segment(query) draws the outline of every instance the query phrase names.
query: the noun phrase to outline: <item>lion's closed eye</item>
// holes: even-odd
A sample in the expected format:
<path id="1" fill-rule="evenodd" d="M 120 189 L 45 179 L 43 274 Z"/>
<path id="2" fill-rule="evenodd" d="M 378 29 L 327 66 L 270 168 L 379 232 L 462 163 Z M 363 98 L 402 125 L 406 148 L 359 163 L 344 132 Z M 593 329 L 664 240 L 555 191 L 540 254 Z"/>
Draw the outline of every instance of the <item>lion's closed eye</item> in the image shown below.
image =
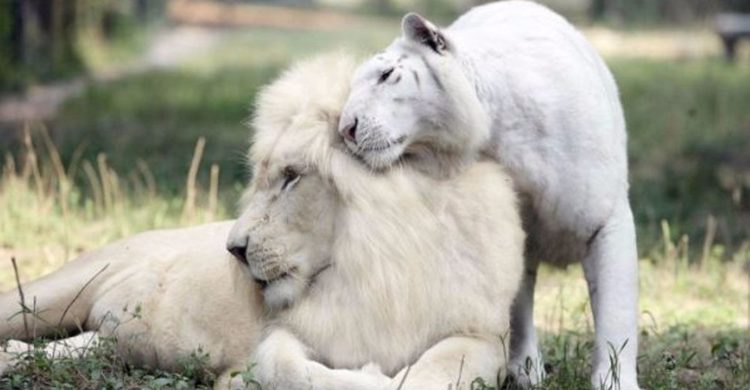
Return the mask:
<path id="1" fill-rule="evenodd" d="M 283 183 L 281 189 L 283 191 L 289 190 L 292 188 L 298 183 L 302 176 L 298 170 L 290 166 L 284 168 L 282 175 L 283 175 Z"/>

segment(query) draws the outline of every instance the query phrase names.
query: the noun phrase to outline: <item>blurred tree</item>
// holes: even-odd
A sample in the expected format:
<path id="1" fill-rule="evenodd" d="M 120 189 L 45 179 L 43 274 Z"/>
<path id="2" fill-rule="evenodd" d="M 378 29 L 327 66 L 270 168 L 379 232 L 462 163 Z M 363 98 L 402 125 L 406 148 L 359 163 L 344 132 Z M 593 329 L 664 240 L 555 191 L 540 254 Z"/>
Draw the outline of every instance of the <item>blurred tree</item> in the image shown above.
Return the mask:
<path id="1" fill-rule="evenodd" d="M 120 34 L 127 34 L 128 26 L 146 23 L 162 13 L 164 0 L 1 0 L 0 5 L 0 91 L 21 89 L 30 83 L 41 82 L 74 74 L 85 70 L 78 43 L 80 33 L 85 30 L 93 30 L 106 39 L 111 39 Z"/>
<path id="2" fill-rule="evenodd" d="M 590 7 L 591 18 L 595 20 L 603 19 L 606 11 L 608 7 L 608 0 L 592 0 Z"/>
<path id="3" fill-rule="evenodd" d="M 722 0 L 722 9 L 727 12 L 750 13 L 750 0 Z"/>
<path id="4" fill-rule="evenodd" d="M 43 79 L 67 73 L 80 67 L 81 62 L 74 45 L 76 35 L 75 22 L 78 0 L 7 0 L 0 5 L 0 18 L 3 22 L 0 32 L 0 38 L 3 42 L 4 54 L 5 59 L 0 66 L 0 85 L 17 88 L 23 85 L 30 75 L 37 75 Z"/>
<path id="5" fill-rule="evenodd" d="M 689 23 L 709 19 L 720 9 L 723 3 L 749 4 L 750 0 L 591 0 L 589 12 L 593 20 L 606 20 L 630 24 L 649 23 Z"/>

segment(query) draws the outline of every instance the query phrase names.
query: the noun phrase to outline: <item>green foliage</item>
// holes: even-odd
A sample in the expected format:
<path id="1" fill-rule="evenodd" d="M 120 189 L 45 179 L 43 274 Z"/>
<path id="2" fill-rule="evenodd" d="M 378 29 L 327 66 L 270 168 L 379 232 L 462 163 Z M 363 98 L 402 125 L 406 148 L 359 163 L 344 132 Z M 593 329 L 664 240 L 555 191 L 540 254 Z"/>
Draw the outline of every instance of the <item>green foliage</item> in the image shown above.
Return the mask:
<path id="1" fill-rule="evenodd" d="M 630 139 L 629 152 L 631 163 L 631 196 L 641 237 L 659 238 L 661 220 L 669 220 L 672 227 L 673 239 L 685 234 L 697 244 L 691 249 L 698 250 L 705 233 L 709 215 L 716 217 L 718 226 L 717 240 L 734 249 L 750 236 L 750 181 L 747 176 L 750 170 L 750 114 L 746 102 L 750 101 L 750 69 L 708 60 L 689 63 L 661 62 L 642 60 L 617 60 L 609 62 L 620 87 Z M 653 247 L 653 242 L 645 241 L 640 247 Z"/>
<path id="2" fill-rule="evenodd" d="M 743 389 L 750 379 L 750 336 L 741 330 L 710 330 L 692 327 L 676 326 L 656 335 L 645 330 L 641 335 L 639 362 L 639 380 L 642 387 L 650 389 Z M 0 379 L 0 388 L 9 389 L 49 388 L 104 389 L 182 389 L 211 388 L 216 377 L 205 368 L 208 356 L 197 350 L 182 360 L 183 370 L 177 373 L 146 369 L 129 366 L 116 352 L 116 339 L 106 337 L 90 348 L 83 357 L 52 360 L 46 357 L 41 347 L 22 353 L 22 361 L 14 370 Z M 592 334 L 567 331 L 556 333 L 544 333 L 542 337 L 547 377 L 541 385 L 533 387 L 534 390 L 564 390 L 589 388 L 591 350 L 593 346 Z M 472 380 L 469 389 L 476 390 L 516 389 L 511 382 L 500 377 L 496 383 L 488 383 L 481 379 Z M 250 366 L 241 376 L 249 389 L 262 389 L 253 378 Z"/>
<path id="3" fill-rule="evenodd" d="M 77 147 L 85 145 L 84 157 L 92 159 L 102 150 L 108 153 L 110 162 L 116 169 L 126 172 L 133 169 L 133 157 L 142 158 L 156 176 L 159 188 L 175 193 L 184 187 L 184 177 L 174 175 L 175 172 L 187 172 L 194 146 L 198 137 L 205 136 L 207 144 L 204 158 L 209 164 L 217 163 L 220 167 L 223 188 L 230 188 L 235 183 L 244 183 L 247 178 L 244 158 L 249 142 L 249 134 L 244 122 L 248 117 L 250 104 L 261 86 L 278 73 L 279 66 L 268 66 L 254 69 L 233 68 L 206 75 L 177 71 L 160 71 L 129 77 L 111 84 L 92 86 L 82 95 L 66 104 L 54 128 L 53 134 L 62 151 L 63 160 L 69 161 Z"/>
<path id="4" fill-rule="evenodd" d="M 12 59 L 13 57 L 13 53 L 10 45 L 0 44 L 0 87 L 5 86 L 8 88 L 17 88 L 15 77 L 18 77 L 17 70 L 14 68 Z M 0 7 L 0 42 L 7 42 L 12 39 L 13 23 L 13 19 L 11 14 L 9 2 L 5 2 Z"/>
<path id="5" fill-rule="evenodd" d="M 729 12 L 750 13 L 750 1 L 746 0 L 721 0 L 722 8 L 725 11 Z"/>
<path id="6" fill-rule="evenodd" d="M 182 190 L 180 195 L 159 192 L 152 174 L 146 164 L 134 164 L 141 167 L 129 176 L 121 176 L 107 162 L 106 155 L 101 154 L 93 160 L 74 158 L 72 163 L 63 165 L 57 150 L 43 130 L 25 132 L 24 145 L 18 153 L 7 153 L 0 181 L 0 242 L 0 255 L 6 256 L 8 247 L 19 259 L 22 274 L 35 277 L 60 267 L 68 259 L 85 250 L 92 249 L 140 231 L 194 224 L 226 218 L 228 214 L 218 201 L 217 188 L 197 178 L 191 190 L 197 195 L 190 203 Z M 0 291 L 12 286 L 13 275 L 0 268 Z M 180 176 L 185 184 L 188 168 Z M 78 175 L 85 177 L 79 181 L 71 180 Z"/>
<path id="7" fill-rule="evenodd" d="M 720 1 L 692 0 L 593 0 L 591 6 L 591 14 L 594 20 L 621 23 L 632 25 L 647 25 L 703 22 L 720 9 L 722 4 L 734 3 L 733 9 L 737 11 L 738 7 L 746 6 L 747 0 L 724 0 Z"/>
<path id="8" fill-rule="evenodd" d="M 53 359 L 47 357 L 41 344 L 37 347 L 20 354 L 21 362 L 9 373 L 0 378 L 0 389 L 33 389 L 44 388 L 67 389 L 185 389 L 210 389 L 215 377 L 207 368 L 208 356 L 201 351 L 196 351 L 180 360 L 184 370 L 180 372 L 166 372 L 129 366 L 116 349 L 117 341 L 113 338 L 105 338 L 81 351 L 82 358 L 77 356 Z"/>
<path id="9" fill-rule="evenodd" d="M 697 327 L 676 326 L 658 334 L 642 331 L 639 349 L 639 383 L 644 389 L 742 389 L 750 380 L 750 336 L 741 330 L 710 330 Z M 582 389 L 589 388 L 590 368 L 590 352 L 593 346 L 593 341 L 590 334 L 566 331 L 554 334 L 546 334 L 542 336 L 548 376 L 542 385 L 537 389 L 554 390 Z"/>
<path id="10" fill-rule="evenodd" d="M 128 76 L 111 83 L 90 85 L 81 95 L 66 102 L 58 116 L 49 125 L 50 132 L 66 164 L 81 153 L 84 158 L 94 161 L 99 153 L 106 153 L 111 167 L 127 176 L 137 169 L 135 160 L 142 160 L 153 171 L 158 189 L 175 195 L 184 188 L 184 177 L 174 172 L 186 172 L 197 138 L 206 137 L 204 160 L 208 164 L 216 163 L 220 166 L 222 194 L 228 194 L 238 185 L 243 186 L 247 179 L 245 156 L 251 137 L 245 122 L 252 116 L 254 98 L 262 86 L 269 82 L 293 60 L 324 51 L 345 47 L 355 51 L 369 50 L 385 45 L 395 31 L 375 25 L 377 33 L 358 30 L 344 33 L 337 31 L 279 31 L 260 29 L 224 37 L 220 46 L 177 69 L 157 70 Z M 0 153 L 17 151 L 22 138 L 22 126 L 7 129 L 5 137 L 0 137 Z M 237 193 L 223 197 L 226 205 L 234 205 Z M 208 172 L 201 172 L 200 178 L 205 179 Z M 80 174 L 73 179 L 83 181 Z"/>
<path id="11" fill-rule="evenodd" d="M 128 44 L 131 36 L 144 26 L 155 21 L 157 17 L 163 13 L 164 0 L 139 1 L 135 0 L 78 0 L 57 2 L 41 1 L 0 1 L 0 92 L 21 90 L 30 85 L 76 76 L 84 72 L 89 66 L 84 57 L 84 49 L 89 40 L 81 38 L 93 36 L 111 43 Z"/>

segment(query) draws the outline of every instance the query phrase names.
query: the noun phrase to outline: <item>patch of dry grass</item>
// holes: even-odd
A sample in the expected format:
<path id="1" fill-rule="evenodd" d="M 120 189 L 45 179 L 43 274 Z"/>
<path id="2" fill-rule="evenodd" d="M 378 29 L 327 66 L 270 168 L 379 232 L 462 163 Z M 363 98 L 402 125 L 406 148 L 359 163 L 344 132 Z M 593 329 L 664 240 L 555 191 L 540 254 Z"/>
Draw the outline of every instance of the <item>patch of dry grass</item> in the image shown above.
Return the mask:
<path id="1" fill-rule="evenodd" d="M 153 175 L 146 164 L 137 160 L 133 172 L 127 176 L 122 176 L 108 165 L 106 155 L 100 153 L 95 161 L 74 159 L 69 165 L 63 166 L 56 148 L 41 127 L 33 129 L 26 127 L 23 148 L 17 155 L 7 154 L 0 183 L 0 276 L 0 291 L 14 287 L 9 258 L 14 257 L 18 260 L 22 281 L 33 279 L 60 267 L 64 263 L 84 251 L 99 247 L 123 237 L 146 230 L 190 225 L 226 218 L 229 213 L 218 200 L 218 178 L 220 173 L 217 166 L 201 167 L 201 155 L 205 142 L 202 138 L 198 140 L 190 168 L 185 177 L 185 196 L 166 195 L 158 192 Z M 208 183 L 202 183 L 197 179 L 199 170 L 210 170 Z M 71 178 L 85 176 L 84 183 L 77 183 Z"/>

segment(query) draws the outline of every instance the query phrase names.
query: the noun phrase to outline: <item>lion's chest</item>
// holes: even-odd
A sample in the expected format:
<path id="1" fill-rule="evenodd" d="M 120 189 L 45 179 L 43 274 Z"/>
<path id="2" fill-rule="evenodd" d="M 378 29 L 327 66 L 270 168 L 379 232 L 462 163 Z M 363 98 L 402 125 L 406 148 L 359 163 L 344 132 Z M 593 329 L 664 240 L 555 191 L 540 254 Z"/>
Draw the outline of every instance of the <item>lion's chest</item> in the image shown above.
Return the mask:
<path id="1" fill-rule="evenodd" d="M 347 296 L 330 297 L 312 302 L 300 302 L 295 310 L 287 315 L 283 321 L 285 326 L 290 328 L 313 351 L 314 359 L 334 368 L 357 368 L 372 362 L 379 364 L 386 373 L 394 374 L 408 363 L 413 362 L 428 345 L 431 337 L 429 330 L 429 315 L 416 310 L 412 313 L 408 313 L 401 307 L 383 302 L 374 302 L 370 299 L 357 299 L 351 295 Z"/>
<path id="2" fill-rule="evenodd" d="M 458 272 L 446 264 L 436 264 L 430 269 L 422 272 L 394 273 L 383 279 L 369 275 L 353 284 L 332 284 L 311 293 L 280 318 L 281 322 L 307 345 L 313 353 L 313 358 L 333 368 L 358 368 L 369 363 L 377 363 L 386 374 L 392 375 L 417 360 L 422 353 L 440 339 L 453 334 L 480 329 L 501 333 L 507 318 L 504 314 L 486 308 L 503 301 L 499 289 L 494 287 L 501 278 L 495 268 L 471 268 Z"/>

